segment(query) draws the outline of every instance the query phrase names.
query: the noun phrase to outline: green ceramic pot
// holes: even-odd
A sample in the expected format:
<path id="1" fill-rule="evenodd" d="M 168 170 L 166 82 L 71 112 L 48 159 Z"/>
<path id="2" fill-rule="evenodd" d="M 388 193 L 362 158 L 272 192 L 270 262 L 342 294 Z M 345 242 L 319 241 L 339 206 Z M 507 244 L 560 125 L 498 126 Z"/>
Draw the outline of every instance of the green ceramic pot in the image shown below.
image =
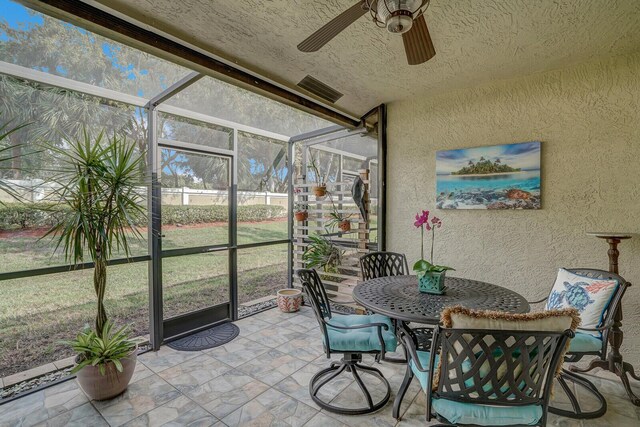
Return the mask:
<path id="1" fill-rule="evenodd" d="M 419 277 L 418 281 L 419 291 L 424 293 L 435 294 L 443 294 L 445 290 L 444 281 L 445 283 L 446 270 L 441 272 L 428 272 L 423 277 Z"/>

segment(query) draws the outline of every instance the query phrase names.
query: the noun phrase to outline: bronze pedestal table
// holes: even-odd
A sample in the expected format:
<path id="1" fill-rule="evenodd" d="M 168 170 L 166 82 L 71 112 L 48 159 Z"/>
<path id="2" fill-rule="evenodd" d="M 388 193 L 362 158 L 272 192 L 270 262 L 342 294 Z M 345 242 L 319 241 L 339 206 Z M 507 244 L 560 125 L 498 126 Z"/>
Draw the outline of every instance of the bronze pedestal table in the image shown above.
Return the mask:
<path id="1" fill-rule="evenodd" d="M 437 295 L 422 293 L 418 291 L 418 281 L 416 276 L 403 275 L 377 278 L 366 281 L 356 286 L 353 291 L 353 299 L 359 304 L 373 312 L 388 316 L 413 339 L 418 349 L 430 351 L 431 328 L 409 328 L 406 323 L 411 322 L 436 326 L 439 322 L 442 310 L 446 307 L 460 305 L 473 309 L 494 310 L 516 313 L 527 313 L 531 308 L 524 297 L 515 292 L 493 284 L 455 277 L 446 277 L 445 282 L 446 289 L 444 295 Z M 408 385 L 405 378 L 394 403 L 393 414 L 397 414 Z"/>
<path id="2" fill-rule="evenodd" d="M 623 340 L 623 333 L 621 329 L 623 315 L 621 302 L 614 316 L 614 320 L 609 337 L 610 350 L 606 360 L 598 359 L 593 359 L 587 368 L 581 369 L 574 366 L 571 367 L 571 371 L 584 373 L 596 368 L 601 368 L 609 371 L 619 376 L 632 403 L 637 406 L 640 406 L 640 398 L 635 395 L 631 388 L 629 381 L 628 375 L 637 380 L 640 380 L 640 376 L 635 373 L 634 368 L 630 363 L 624 361 L 620 350 Z M 616 246 L 623 240 L 630 239 L 632 236 L 628 233 L 596 232 L 590 232 L 586 234 L 605 240 L 609 245 L 608 255 L 609 261 L 609 272 L 618 274 L 618 265 L 619 251 Z"/>

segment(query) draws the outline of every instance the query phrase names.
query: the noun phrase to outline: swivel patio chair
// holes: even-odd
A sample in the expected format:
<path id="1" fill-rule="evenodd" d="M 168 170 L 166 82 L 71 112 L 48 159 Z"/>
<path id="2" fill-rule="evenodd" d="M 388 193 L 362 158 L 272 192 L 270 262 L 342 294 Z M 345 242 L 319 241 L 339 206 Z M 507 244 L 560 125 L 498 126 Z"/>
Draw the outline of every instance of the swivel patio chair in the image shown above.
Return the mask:
<path id="1" fill-rule="evenodd" d="M 365 255 L 360 258 L 360 263 L 363 280 L 369 280 L 375 278 L 410 274 L 406 257 L 404 254 L 389 252 L 372 252 Z"/>
<path id="2" fill-rule="evenodd" d="M 310 381 L 309 388 L 312 400 L 319 406 L 331 412 L 349 415 L 365 414 L 379 410 L 388 402 L 390 395 L 390 385 L 379 370 L 361 363 L 363 354 L 373 354 L 378 362 L 384 357 L 385 352 L 394 352 L 397 346 L 397 341 L 389 318 L 378 314 L 368 315 L 344 315 L 332 313 L 329 299 L 320 278 L 314 269 L 300 269 L 297 273 L 300 279 L 307 298 L 314 312 L 322 333 L 323 343 L 327 358 L 334 354 L 342 354 L 343 358 L 339 362 L 335 361 L 331 363 L 329 367 L 320 371 L 314 375 Z M 334 405 L 324 401 L 318 397 L 319 390 L 345 371 L 351 374 L 362 392 L 367 403 L 367 407 L 355 408 L 347 408 Z M 370 393 L 360 376 L 361 372 L 378 378 L 386 388 L 386 394 L 380 401 L 374 402 Z"/>
<path id="3" fill-rule="evenodd" d="M 406 330 L 398 333 L 408 351 L 409 361 L 404 379 L 394 403 L 393 416 L 399 420 L 401 402 L 413 378 L 417 377 L 426 396 L 426 420 L 436 419 L 441 422 L 440 426 L 545 426 L 551 386 L 562 361 L 562 356 L 579 320 L 575 310 L 557 310 L 542 318 L 527 315 L 476 311 L 456 307 L 443 311 L 443 317 L 456 315 L 457 322 L 442 322 L 451 325 L 459 325 L 464 327 L 435 327 L 431 351 L 418 351 L 411 336 Z"/>
<path id="4" fill-rule="evenodd" d="M 585 357 L 596 356 L 587 368 L 581 369 L 576 366 L 572 366 L 568 369 L 563 369 L 558 379 L 562 389 L 566 394 L 574 411 L 550 406 L 549 412 L 570 418 L 583 419 L 597 418 L 605 414 L 607 409 L 607 403 L 604 397 L 593 383 L 577 373 L 585 373 L 595 368 L 609 363 L 607 359 L 609 340 L 613 338 L 612 329 L 615 324 L 615 314 L 630 283 L 619 275 L 602 270 L 581 268 L 583 269 L 561 269 L 559 275 L 565 271 L 578 277 L 582 281 L 582 285 L 571 283 L 565 286 L 566 292 L 571 294 L 560 298 L 560 293 L 552 291 L 550 295 L 538 301 L 529 302 L 533 304 L 547 302 L 546 308 L 562 306 L 574 306 L 580 309 L 585 303 L 594 304 L 598 298 L 597 294 L 603 286 L 597 284 L 609 281 L 617 282 L 615 288 L 608 294 L 602 296 L 605 300 L 597 314 L 599 321 L 595 326 L 587 327 L 583 325 L 577 328 L 576 335 L 571 341 L 569 349 L 564 360 L 570 363 L 577 362 Z M 598 408 L 587 411 L 583 410 L 568 382 L 581 387 L 590 394 L 599 404 Z M 581 290 L 590 288 L 597 292 L 586 294 Z M 575 298 L 568 298 L 573 294 Z"/>

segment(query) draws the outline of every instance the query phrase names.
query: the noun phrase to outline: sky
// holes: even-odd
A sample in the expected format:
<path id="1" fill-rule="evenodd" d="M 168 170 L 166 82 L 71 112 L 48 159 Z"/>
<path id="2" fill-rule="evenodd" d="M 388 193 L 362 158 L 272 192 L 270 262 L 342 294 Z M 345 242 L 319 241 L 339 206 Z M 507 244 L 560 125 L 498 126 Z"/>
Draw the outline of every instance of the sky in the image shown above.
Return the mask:
<path id="1" fill-rule="evenodd" d="M 6 0 L 0 0 L 0 10 L 2 19 L 6 20 L 10 26 L 14 27 L 21 23 L 27 23 L 40 24 L 43 22 L 42 18 L 38 16 L 30 15 L 25 7 L 12 1 Z"/>
<path id="2" fill-rule="evenodd" d="M 468 165 L 469 159 L 477 163 L 481 157 L 493 161 L 499 158 L 502 164 L 505 164 L 514 168 L 520 168 L 524 170 L 540 170 L 540 142 L 535 141 L 521 143 L 469 148 L 443 151 L 438 151 L 436 155 L 436 172 L 440 175 L 447 175 Z"/>

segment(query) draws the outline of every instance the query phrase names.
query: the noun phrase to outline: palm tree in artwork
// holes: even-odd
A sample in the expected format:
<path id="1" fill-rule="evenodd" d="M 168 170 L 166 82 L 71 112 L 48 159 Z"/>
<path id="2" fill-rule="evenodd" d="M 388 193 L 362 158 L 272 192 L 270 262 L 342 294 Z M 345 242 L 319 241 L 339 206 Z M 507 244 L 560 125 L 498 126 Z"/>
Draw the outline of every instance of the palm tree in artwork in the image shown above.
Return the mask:
<path id="1" fill-rule="evenodd" d="M 470 166 L 474 166 L 474 164 L 473 160 L 469 160 L 468 165 Z"/>

